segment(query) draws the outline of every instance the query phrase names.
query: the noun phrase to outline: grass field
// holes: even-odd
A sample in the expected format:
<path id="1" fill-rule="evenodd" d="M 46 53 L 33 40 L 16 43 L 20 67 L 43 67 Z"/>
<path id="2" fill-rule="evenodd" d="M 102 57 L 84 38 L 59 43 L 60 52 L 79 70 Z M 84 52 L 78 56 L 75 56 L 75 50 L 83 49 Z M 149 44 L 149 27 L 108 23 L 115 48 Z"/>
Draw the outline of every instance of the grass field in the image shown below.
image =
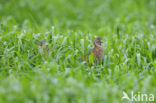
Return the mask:
<path id="1" fill-rule="evenodd" d="M 130 98 L 132 90 L 136 94 L 140 95 L 145 93 L 148 94 L 153 94 L 155 97 L 152 103 L 156 103 L 156 0 L 39 0 L 0 0 L 0 103 L 129 103 L 130 101 L 121 99 L 123 95 L 123 90 Z M 88 53 L 93 47 L 93 39 L 96 37 L 100 37 L 103 39 L 104 59 L 102 64 L 90 66 L 86 66 L 82 63 L 80 63 L 78 59 Z M 39 41 L 47 41 L 50 49 L 50 54 L 45 57 L 43 55 L 42 47 L 37 46 Z M 131 102 L 141 103 L 152 102 L 150 101 L 140 101 L 136 99 L 140 102 L 133 101 Z"/>

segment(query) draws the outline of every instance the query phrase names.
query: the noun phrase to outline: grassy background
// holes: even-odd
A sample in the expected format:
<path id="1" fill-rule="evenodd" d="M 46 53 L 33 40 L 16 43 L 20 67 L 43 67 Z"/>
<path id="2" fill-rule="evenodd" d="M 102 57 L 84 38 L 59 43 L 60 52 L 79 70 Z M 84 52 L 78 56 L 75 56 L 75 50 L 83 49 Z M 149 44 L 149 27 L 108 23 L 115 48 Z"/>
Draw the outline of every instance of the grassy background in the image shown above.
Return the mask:
<path id="1" fill-rule="evenodd" d="M 39 0 L 1 0 L 0 3 L 0 103 L 76 103 L 123 103 L 128 102 L 125 100 L 121 101 L 122 91 L 126 91 L 130 97 L 131 90 L 137 94 L 138 92 L 156 95 L 156 25 L 156 0 Z M 79 63 L 78 58 L 86 54 L 93 46 L 92 40 L 93 40 L 95 36 L 99 36 L 103 39 L 104 57 L 104 64 L 90 67 L 85 67 L 83 63 Z M 40 41 L 47 41 L 50 48 L 50 55 L 45 58 L 43 56 L 42 49 L 36 44 Z"/>

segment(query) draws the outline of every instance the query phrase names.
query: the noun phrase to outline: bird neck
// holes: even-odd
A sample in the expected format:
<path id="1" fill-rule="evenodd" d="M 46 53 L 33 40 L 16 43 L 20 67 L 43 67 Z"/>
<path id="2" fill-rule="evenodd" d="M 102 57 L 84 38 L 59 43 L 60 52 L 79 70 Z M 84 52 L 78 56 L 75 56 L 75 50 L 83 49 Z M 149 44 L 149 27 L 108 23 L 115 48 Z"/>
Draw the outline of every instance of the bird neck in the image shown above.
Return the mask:
<path id="1" fill-rule="evenodd" d="M 101 45 L 97 44 L 95 44 L 95 47 L 99 48 L 103 47 Z"/>

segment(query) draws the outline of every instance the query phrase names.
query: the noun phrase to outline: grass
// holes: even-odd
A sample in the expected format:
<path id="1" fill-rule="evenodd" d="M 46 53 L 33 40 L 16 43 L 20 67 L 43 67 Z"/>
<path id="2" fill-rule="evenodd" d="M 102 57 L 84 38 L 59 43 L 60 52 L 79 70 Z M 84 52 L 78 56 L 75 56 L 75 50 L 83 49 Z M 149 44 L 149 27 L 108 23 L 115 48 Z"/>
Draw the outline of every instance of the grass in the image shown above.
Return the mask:
<path id="1" fill-rule="evenodd" d="M 140 93 L 152 94 L 156 95 L 156 35 L 156 6 L 156 0 L 90 0 L 44 0 L 40 1 L 36 0 L 1 0 L 0 3 L 0 103 L 70 103 L 124 103 L 129 101 L 125 100 L 121 100 L 123 90 L 130 96 L 132 91 L 137 94 Z M 103 39 L 104 57 L 103 64 L 91 66 L 86 66 L 78 61 L 79 58 L 88 53 L 93 47 L 93 40 L 96 35 Z M 47 41 L 50 49 L 50 53 L 48 57 L 43 57 L 42 48 L 37 45 L 39 41 Z"/>

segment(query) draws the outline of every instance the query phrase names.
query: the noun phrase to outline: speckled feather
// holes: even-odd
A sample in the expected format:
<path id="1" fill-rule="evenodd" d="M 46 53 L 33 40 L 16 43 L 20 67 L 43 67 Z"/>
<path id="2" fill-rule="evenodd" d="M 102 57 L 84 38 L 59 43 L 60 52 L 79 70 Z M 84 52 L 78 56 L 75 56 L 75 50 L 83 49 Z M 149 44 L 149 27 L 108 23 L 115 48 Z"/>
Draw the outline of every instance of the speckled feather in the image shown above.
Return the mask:
<path id="1" fill-rule="evenodd" d="M 93 53 L 95 60 L 94 59 L 95 62 L 100 61 L 103 59 L 103 49 L 101 44 L 102 42 L 101 41 L 102 39 L 98 37 L 93 40 L 94 44 L 94 47 L 92 51 L 90 52 L 85 56 L 84 57 L 85 61 L 87 58 L 87 63 L 89 61 L 89 57 L 91 53 Z M 82 61 L 81 57 L 79 60 L 80 61 Z"/>

